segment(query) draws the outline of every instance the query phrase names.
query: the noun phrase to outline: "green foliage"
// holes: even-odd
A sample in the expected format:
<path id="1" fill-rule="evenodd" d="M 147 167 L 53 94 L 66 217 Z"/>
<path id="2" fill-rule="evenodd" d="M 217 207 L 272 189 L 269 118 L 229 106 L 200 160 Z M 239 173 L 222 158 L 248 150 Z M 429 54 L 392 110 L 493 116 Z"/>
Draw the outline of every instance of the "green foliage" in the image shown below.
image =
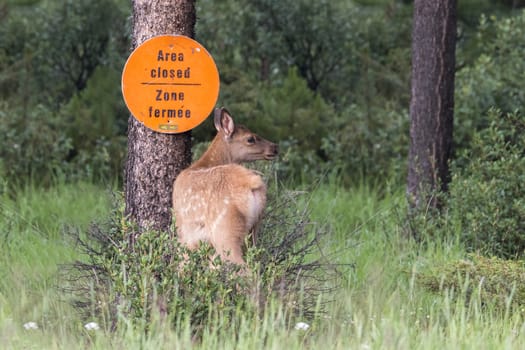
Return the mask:
<path id="1" fill-rule="evenodd" d="M 0 41 L 0 65 L 5 76 L 0 82 L 4 95 L 31 106 L 37 103 L 45 104 L 56 110 L 62 102 L 67 101 L 74 93 L 83 89 L 98 65 L 121 64 L 122 58 L 118 57 L 116 62 L 115 52 L 121 51 L 118 56 L 122 56 L 126 32 L 122 29 L 124 25 L 125 15 L 114 0 L 97 0 L 95 1 L 41 1 L 35 6 L 11 9 L 0 28 L 0 32 L 5 40 Z"/>
<path id="2" fill-rule="evenodd" d="M 100 67 L 95 72 L 84 90 L 76 95 L 58 112 L 54 112 L 42 104 L 29 108 L 22 106 L 13 107 L 5 102 L 0 110 L 0 130 L 5 137 L 0 140 L 0 175 L 10 181 L 22 182 L 26 179 L 33 179 L 35 183 L 47 185 L 58 176 L 68 179 L 78 178 L 87 178 L 95 180 L 109 179 L 120 175 L 125 152 L 126 140 L 124 134 L 127 118 L 127 114 L 119 95 L 118 82 L 118 74 L 115 70 Z"/>
<path id="3" fill-rule="evenodd" d="M 263 44 L 258 50 L 262 57 L 276 63 L 280 60 L 297 68 L 299 73 L 307 82 L 309 88 L 313 91 L 320 91 L 321 86 L 335 77 L 340 72 L 338 68 L 345 66 L 355 55 L 348 45 L 353 43 L 351 37 L 355 31 L 356 24 L 352 19 L 351 6 L 344 6 L 343 3 L 330 1 L 318 1 L 314 2 L 303 0 L 287 2 L 268 0 L 270 1 L 249 1 L 255 14 L 260 16 L 255 18 L 255 25 L 264 30 L 258 30 L 254 44 Z M 274 33 L 273 38 L 268 33 Z M 275 44 L 270 46 L 269 42 Z M 251 50 L 246 54 L 251 54 Z"/>
<path id="4" fill-rule="evenodd" d="M 450 212 L 452 219 L 460 223 L 462 232 L 461 240 L 472 250 L 480 250 L 490 255 L 494 254 L 501 257 L 514 257 L 523 255 L 525 248 L 525 147 L 525 119 L 523 114 L 517 113 L 506 114 L 493 109 L 486 115 L 490 126 L 474 134 L 471 149 L 463 153 L 454 163 L 454 174 L 450 187 Z"/>
<path id="5" fill-rule="evenodd" d="M 447 291 L 456 298 L 467 298 L 467 300 L 476 298 L 476 302 L 485 307 L 489 307 L 502 313 L 513 311 L 521 313 L 525 310 L 525 265 L 523 261 L 505 260 L 495 257 L 489 258 L 475 254 L 471 254 L 465 259 L 451 261 L 438 266 L 433 266 L 417 274 L 418 282 L 427 289 L 435 293 Z"/>
<path id="6" fill-rule="evenodd" d="M 352 91 L 342 95 L 347 105 L 357 104 L 363 109 L 368 111 L 379 108 L 387 110 L 395 109 L 399 112 L 406 108 L 409 102 L 411 65 L 410 55 L 411 49 L 411 25 L 412 7 L 391 2 L 383 6 L 357 9 L 357 16 L 362 16 L 367 19 L 362 21 L 356 26 L 357 33 L 353 43 L 359 53 L 355 60 L 342 72 L 345 79 L 337 79 L 337 81 L 351 80 L 353 84 L 346 87 L 340 85 L 334 92 L 332 100 L 336 100 L 336 91 Z"/>
<path id="7" fill-rule="evenodd" d="M 205 1 L 199 8 L 202 19 L 197 25 L 197 38 L 210 45 L 211 52 L 217 54 L 219 62 L 237 65 L 245 69 L 248 68 L 264 81 L 282 77 L 291 67 L 295 67 L 310 89 L 320 92 L 321 85 L 329 84 L 329 80 L 337 75 L 340 71 L 351 59 L 348 49 L 354 42 L 349 39 L 355 31 L 355 22 L 347 14 L 353 7 L 344 2 L 323 1 L 311 2 L 302 0 L 293 2 L 244 0 L 219 2 Z"/>
<path id="8" fill-rule="evenodd" d="M 404 181 L 408 129 L 407 106 L 409 101 L 411 2 L 381 0 L 339 1 L 216 1 L 204 0 L 198 2 L 197 38 L 207 47 L 218 64 L 221 75 L 221 104 L 227 107 L 246 124 L 260 134 L 281 144 L 283 160 L 279 171 L 292 179 L 312 178 L 330 170 L 343 175 L 346 184 L 366 176 L 371 183 L 392 173 L 399 182 Z M 118 89 L 119 72 L 129 51 L 129 26 L 126 22 L 130 9 L 129 3 L 123 0 L 69 1 L 10 1 L 0 8 L 0 95 L 7 103 L 4 113 L 22 110 L 22 115 L 37 114 L 40 108 L 53 114 L 52 121 L 39 123 L 65 125 L 61 138 L 68 141 L 66 156 L 50 153 L 49 164 L 62 164 L 55 171 L 73 177 L 107 178 L 121 176 L 127 113 Z M 459 6 L 458 72 L 456 82 L 455 141 L 458 152 L 469 147 L 473 131 L 487 127 L 486 111 L 493 105 L 507 113 L 522 108 L 525 100 L 521 82 L 525 79 L 523 40 L 524 16 L 522 1 L 464 1 Z M 196 142 L 208 141 L 215 132 L 209 120 L 193 132 Z M 17 157 L 2 159 L 4 172 L 24 174 L 6 169 L 27 168 L 27 164 L 14 164 Z M 49 178 L 51 173 L 43 171 L 39 178 Z"/>
<path id="9" fill-rule="evenodd" d="M 332 122 L 334 126 L 329 134 L 323 141 L 323 150 L 329 160 L 328 166 L 340 176 L 345 183 L 350 183 L 364 178 L 371 179 L 389 178 L 398 184 L 405 180 L 406 161 L 409 143 L 408 136 L 408 126 L 409 122 L 407 112 L 399 112 L 394 109 L 375 108 L 369 111 L 364 111 L 355 105 L 353 105 Z"/>
<path id="10" fill-rule="evenodd" d="M 202 0 L 195 3 L 198 18 L 195 29 L 197 41 L 201 42 L 213 56 L 221 74 L 221 81 L 224 80 L 223 73 L 223 69 L 228 69 L 240 61 L 239 54 L 239 43 L 246 41 L 242 37 L 251 35 L 243 30 L 247 28 L 244 23 L 250 14 L 250 9 L 247 5 L 247 0 L 225 1 Z"/>
<path id="11" fill-rule="evenodd" d="M 148 231 L 139 234 L 125 224 L 121 229 L 113 230 L 111 237 L 107 237 L 109 244 L 101 249 L 100 255 L 92 255 L 92 264 L 107 273 L 108 285 L 104 286 L 109 292 L 109 297 L 119 315 L 138 327 L 147 329 L 153 317 L 169 317 L 170 322 L 175 326 L 179 321 L 189 319 L 196 333 L 213 318 L 217 317 L 231 319 L 239 308 L 248 313 L 253 303 L 249 303 L 249 295 L 243 292 L 246 283 L 241 277 L 239 268 L 225 265 L 218 258 L 214 258 L 209 245 L 202 245 L 197 251 L 189 251 L 178 244 L 176 240 L 167 233 Z M 108 298 L 108 295 L 100 295 L 96 298 Z"/>
<path id="12" fill-rule="evenodd" d="M 408 117 L 405 111 L 397 111 L 395 103 L 364 109 L 356 103 L 339 113 L 319 95 L 308 89 L 306 81 L 300 77 L 295 69 L 290 69 L 285 79 L 271 83 L 256 83 L 246 75 L 236 70 L 223 72 L 223 80 L 227 83 L 222 86 L 221 100 L 224 105 L 231 109 L 239 123 L 247 125 L 261 135 L 280 144 L 280 160 L 278 164 L 279 173 L 283 178 L 297 180 L 304 179 L 310 181 L 324 173 L 340 174 L 345 183 L 358 182 L 365 176 L 372 180 L 396 174 L 395 180 L 402 181 L 405 175 L 404 167 L 408 146 Z M 204 133 L 197 129 L 196 138 L 200 138 Z M 206 137 L 211 138 L 212 131 Z"/>
<path id="13" fill-rule="evenodd" d="M 44 106 L 39 105 L 29 110 L 25 110 L 19 107 L 12 107 L 4 102 L 0 108 L 0 147 L 0 177 L 10 182 L 22 182 L 27 179 L 33 179 L 36 183 L 49 184 L 56 172 L 62 169 L 72 147 L 71 140 L 63 132 L 65 127 L 64 121 Z"/>
<path id="14" fill-rule="evenodd" d="M 0 26 L 0 95 L 5 101 L 0 109 L 2 135 L 7 135 L 0 142 L 1 147 L 0 174 L 10 181 L 22 182 L 32 178 L 36 183 L 47 184 L 58 175 L 70 178 L 87 177 L 97 179 L 119 176 L 124 152 L 124 133 L 127 116 L 121 99 L 119 85 L 119 71 L 128 45 L 124 11 L 120 0 L 98 0 L 93 1 L 42 1 L 26 6 L 6 5 L 6 15 Z"/>
<path id="15" fill-rule="evenodd" d="M 251 116 L 255 130 L 261 130 L 262 134 L 270 135 L 277 140 L 283 141 L 289 139 L 296 140 L 301 150 L 315 150 L 320 148 L 322 139 L 329 131 L 328 126 L 329 122 L 334 116 L 334 110 L 317 94 L 308 89 L 305 80 L 299 77 L 295 69 L 291 69 L 281 84 L 277 84 L 272 87 L 263 88 L 257 101 L 256 107 Z"/>
<path id="16" fill-rule="evenodd" d="M 285 2 L 272 0 L 264 1 L 246 1 L 202 2 L 199 8 L 201 17 L 197 24 L 197 38 L 207 45 L 220 64 L 221 76 L 226 65 L 228 71 L 232 66 L 249 72 L 252 76 L 265 81 L 276 82 L 284 79 L 290 68 L 295 68 L 300 76 L 305 80 L 309 89 L 321 95 L 324 99 L 338 108 L 354 102 L 381 104 L 382 100 L 374 101 L 375 97 L 386 93 L 389 99 L 397 99 L 401 87 L 407 88 L 410 64 L 409 56 L 410 40 L 410 7 L 402 4 L 384 4 L 373 7 L 360 6 L 348 1 L 303 1 Z M 405 100 L 409 94 L 403 94 Z"/>
<path id="17" fill-rule="evenodd" d="M 122 42 L 126 43 L 125 36 L 125 15 L 121 13 L 115 1 L 109 0 L 81 1 L 75 0 L 44 2 L 40 10 L 37 10 L 36 35 L 26 48 L 31 52 L 34 69 L 34 76 L 37 83 L 37 88 L 41 90 L 40 98 L 45 97 L 51 100 L 67 101 L 75 92 L 83 90 L 97 66 L 115 63 L 119 66 L 122 62 L 122 57 L 116 62 L 109 62 L 112 50 L 122 49 Z"/>
<path id="18" fill-rule="evenodd" d="M 297 194 L 282 191 L 282 198 L 273 197 L 269 205 L 267 217 L 253 241 L 257 244 L 248 248 L 245 255 L 247 266 L 243 267 L 222 261 L 208 244 L 202 243 L 197 250 L 191 251 L 180 245 L 174 235 L 166 232 L 148 231 L 141 232 L 125 220 L 121 209 L 116 210 L 107 225 L 92 225 L 85 236 L 74 232 L 84 250 L 87 259 L 65 270 L 63 276 L 68 282 L 66 286 L 76 292 L 76 303 L 86 317 L 95 317 L 111 327 L 129 323 L 140 329 L 147 329 L 155 319 L 169 320 L 169 324 L 177 327 L 183 322 L 189 322 L 194 333 L 199 336 L 218 319 L 234 325 L 237 317 L 254 317 L 258 314 L 263 314 L 275 298 L 285 305 L 284 312 L 289 316 L 315 317 L 325 303 L 321 298 L 321 292 L 330 293 L 338 286 L 334 283 L 340 275 L 319 257 L 317 242 L 329 231 L 313 227 L 306 210 L 299 210 L 290 205 L 291 201 L 297 202 Z"/>
<path id="19" fill-rule="evenodd" d="M 523 2 L 523 0 L 510 1 L 506 0 L 463 0 L 458 2 L 458 20 L 467 27 L 477 27 L 480 17 L 488 13 L 496 15 L 504 14 L 508 9 L 504 8 L 507 6 L 518 7 L 520 2 Z M 515 3 L 513 5 L 509 2 Z"/>
<path id="20" fill-rule="evenodd" d="M 243 118 L 242 122 L 269 139 L 280 142 L 281 152 L 280 173 L 292 179 L 314 178 L 325 172 L 344 173 L 346 184 L 366 176 L 373 180 L 394 172 L 401 175 L 407 148 L 408 120 L 405 107 L 408 103 L 410 63 L 409 56 L 410 32 L 409 7 L 399 3 L 367 7 L 345 2 L 312 2 L 304 1 L 285 3 L 278 1 L 261 1 L 242 4 L 225 2 L 220 5 L 202 4 L 203 21 L 198 32 L 204 42 L 221 46 L 210 51 L 220 59 L 227 57 L 228 66 L 221 68 L 221 103 Z M 233 30 L 225 22 L 237 23 L 243 20 L 231 14 L 238 13 L 245 18 L 240 31 Z M 211 18 L 216 5 L 227 11 L 220 14 L 222 25 Z M 213 30 L 205 27 L 209 22 Z"/>
<path id="21" fill-rule="evenodd" d="M 86 176 L 93 179 L 103 179 L 120 174 L 125 155 L 126 143 L 125 132 L 127 125 L 128 113 L 120 96 L 119 82 L 120 74 L 116 70 L 105 67 L 98 67 L 88 81 L 85 89 L 73 96 L 60 112 L 60 117 L 68 123 L 64 133 L 71 139 L 73 150 L 69 160 L 76 176 Z"/>
<path id="22" fill-rule="evenodd" d="M 476 42 L 478 47 L 471 49 L 477 52 L 477 58 L 473 64 L 465 66 L 457 72 L 456 77 L 455 141 L 461 149 L 469 146 L 472 131 L 486 127 L 491 122 L 486 118 L 488 110 L 492 107 L 498 108 L 504 112 L 511 112 L 525 109 L 525 93 L 523 89 L 523 82 L 525 78 L 525 46 L 522 41 L 525 36 L 525 11 L 521 10 L 518 15 L 498 20 L 495 16 L 488 17 L 482 16 Z"/>

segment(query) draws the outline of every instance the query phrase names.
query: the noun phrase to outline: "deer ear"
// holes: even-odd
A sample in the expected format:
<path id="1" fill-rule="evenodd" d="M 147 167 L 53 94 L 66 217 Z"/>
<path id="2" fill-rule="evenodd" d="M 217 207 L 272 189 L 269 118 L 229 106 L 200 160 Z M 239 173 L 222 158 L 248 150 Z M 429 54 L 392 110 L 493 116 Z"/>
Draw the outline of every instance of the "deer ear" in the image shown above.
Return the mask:
<path id="1" fill-rule="evenodd" d="M 214 120 L 215 128 L 219 131 L 223 131 L 227 138 L 230 138 L 234 131 L 235 127 L 233 120 L 231 116 L 228 111 L 224 108 L 216 108 L 214 114 Z"/>

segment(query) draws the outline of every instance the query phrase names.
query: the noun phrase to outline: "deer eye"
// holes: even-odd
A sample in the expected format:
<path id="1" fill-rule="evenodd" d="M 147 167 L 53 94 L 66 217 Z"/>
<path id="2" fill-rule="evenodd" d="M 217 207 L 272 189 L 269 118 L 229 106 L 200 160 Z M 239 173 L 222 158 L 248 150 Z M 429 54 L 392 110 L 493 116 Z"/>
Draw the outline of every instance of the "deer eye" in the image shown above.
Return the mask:
<path id="1" fill-rule="evenodd" d="M 253 136 L 249 136 L 251 137 L 247 138 L 247 143 L 250 144 L 254 144 L 256 141 L 255 137 Z"/>

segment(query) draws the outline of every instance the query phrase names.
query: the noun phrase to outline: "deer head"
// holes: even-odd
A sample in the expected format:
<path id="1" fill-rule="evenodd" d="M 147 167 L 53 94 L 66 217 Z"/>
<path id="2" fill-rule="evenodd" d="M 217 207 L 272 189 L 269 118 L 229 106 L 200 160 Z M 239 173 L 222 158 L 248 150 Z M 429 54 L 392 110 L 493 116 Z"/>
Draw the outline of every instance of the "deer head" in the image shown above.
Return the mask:
<path id="1" fill-rule="evenodd" d="M 278 146 L 252 132 L 243 125 L 235 125 L 233 119 L 228 111 L 224 108 L 217 108 L 214 113 L 214 123 L 217 133 L 209 148 L 197 162 L 191 166 L 200 168 L 232 163 L 241 163 L 259 160 L 272 160 L 276 158 L 278 153 Z"/>

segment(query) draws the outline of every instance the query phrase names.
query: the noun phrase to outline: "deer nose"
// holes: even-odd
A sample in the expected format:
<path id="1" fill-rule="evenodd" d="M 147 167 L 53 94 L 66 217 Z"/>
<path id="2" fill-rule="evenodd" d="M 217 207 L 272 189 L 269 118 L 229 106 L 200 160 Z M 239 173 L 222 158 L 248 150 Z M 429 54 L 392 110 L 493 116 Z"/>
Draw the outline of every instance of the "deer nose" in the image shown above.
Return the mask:
<path id="1" fill-rule="evenodd" d="M 277 144 L 273 144 L 271 150 L 274 155 L 278 155 L 279 151 L 278 148 L 279 148 Z"/>
<path id="2" fill-rule="evenodd" d="M 269 148 L 269 150 L 266 155 L 267 159 L 271 159 L 275 158 L 278 154 L 278 145 L 272 143 Z"/>

